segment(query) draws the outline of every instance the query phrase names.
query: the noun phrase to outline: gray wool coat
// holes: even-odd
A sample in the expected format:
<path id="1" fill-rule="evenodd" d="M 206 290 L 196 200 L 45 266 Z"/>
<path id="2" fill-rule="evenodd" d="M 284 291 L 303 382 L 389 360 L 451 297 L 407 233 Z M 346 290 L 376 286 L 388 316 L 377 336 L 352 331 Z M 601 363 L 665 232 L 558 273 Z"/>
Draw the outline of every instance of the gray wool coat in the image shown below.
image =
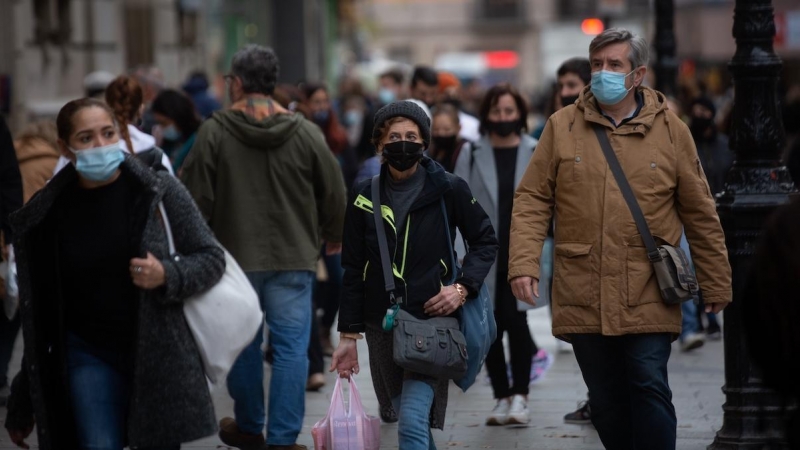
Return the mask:
<path id="1" fill-rule="evenodd" d="M 471 145 L 465 145 L 458 157 L 453 173 L 464 179 L 468 184 L 473 195 L 489 216 L 492 226 L 497 229 L 499 222 L 499 186 L 493 148 L 487 136 L 483 136 L 479 141 Z M 516 188 L 524 174 L 538 141 L 534 138 L 522 133 L 517 153 L 514 182 Z M 497 265 L 495 261 L 484 281 L 489 291 L 493 302 L 496 295 L 496 277 Z M 466 251 L 460 235 L 455 240 L 455 249 L 458 255 L 464 255 Z M 518 309 L 527 309 L 524 303 L 518 300 Z"/>
<path id="2" fill-rule="evenodd" d="M 183 313 L 183 301 L 213 286 L 221 277 L 225 268 L 224 253 L 184 187 L 174 177 L 153 171 L 132 157 L 127 157 L 120 169 L 141 183 L 141 190 L 133 206 L 131 217 L 135 248 L 139 248 L 142 257 L 151 251 L 161 262 L 165 268 L 166 287 L 140 292 L 138 302 L 132 394 L 128 419 L 128 444 L 133 447 L 168 445 L 191 441 L 213 434 L 216 430 L 216 419 L 201 360 Z M 71 165 L 62 171 L 24 207 L 11 217 L 16 232 L 15 249 L 17 258 L 22 322 L 25 348 L 22 369 L 13 382 L 5 427 L 20 429 L 30 425 L 35 416 L 39 446 L 43 449 L 75 448 L 74 423 L 69 402 L 65 356 L 65 327 L 56 250 L 56 222 L 59 195 L 68 186 L 77 182 L 77 173 Z M 170 256 L 164 230 L 156 205 L 163 200 L 172 227 L 178 255 Z"/>

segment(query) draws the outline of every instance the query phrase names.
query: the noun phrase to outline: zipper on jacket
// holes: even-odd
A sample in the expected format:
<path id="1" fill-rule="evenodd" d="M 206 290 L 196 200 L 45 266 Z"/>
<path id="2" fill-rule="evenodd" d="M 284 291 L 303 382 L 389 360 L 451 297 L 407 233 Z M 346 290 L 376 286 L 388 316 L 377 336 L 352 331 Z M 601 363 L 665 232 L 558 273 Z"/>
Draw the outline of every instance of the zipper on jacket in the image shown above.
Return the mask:
<path id="1" fill-rule="evenodd" d="M 369 265 L 369 261 L 368 259 L 364 267 L 363 272 L 362 281 L 365 281 L 366 279 L 367 270 Z"/>

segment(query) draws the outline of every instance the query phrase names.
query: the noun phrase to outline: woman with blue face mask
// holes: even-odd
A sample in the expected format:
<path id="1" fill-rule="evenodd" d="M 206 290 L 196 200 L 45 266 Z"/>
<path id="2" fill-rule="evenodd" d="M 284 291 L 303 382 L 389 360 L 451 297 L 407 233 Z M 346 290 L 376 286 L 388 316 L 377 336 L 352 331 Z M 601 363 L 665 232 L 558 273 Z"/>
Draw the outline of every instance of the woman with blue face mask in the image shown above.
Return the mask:
<path id="1" fill-rule="evenodd" d="M 144 449 L 178 449 L 182 443 L 213 434 L 217 426 L 202 363 L 183 314 L 183 301 L 215 285 L 225 268 L 224 253 L 180 182 L 164 171 L 154 171 L 121 149 L 119 130 L 109 106 L 94 99 L 80 99 L 64 105 L 57 118 L 59 151 L 71 162 L 11 218 L 15 226 L 21 314 L 25 343 L 22 370 L 13 381 L 6 424 L 12 441 L 22 448 L 35 423 L 41 449 L 67 448 L 121 450 L 127 446 Z M 162 201 L 170 220 L 178 252 L 170 256 L 164 227 L 157 206 Z"/>
<path id="2" fill-rule="evenodd" d="M 167 154 L 172 162 L 172 166 L 176 174 L 180 175 L 180 170 L 194 143 L 197 131 L 201 124 L 201 120 L 191 99 L 176 90 L 169 89 L 163 91 L 155 98 L 151 107 L 155 119 L 161 130 L 161 146 Z"/>

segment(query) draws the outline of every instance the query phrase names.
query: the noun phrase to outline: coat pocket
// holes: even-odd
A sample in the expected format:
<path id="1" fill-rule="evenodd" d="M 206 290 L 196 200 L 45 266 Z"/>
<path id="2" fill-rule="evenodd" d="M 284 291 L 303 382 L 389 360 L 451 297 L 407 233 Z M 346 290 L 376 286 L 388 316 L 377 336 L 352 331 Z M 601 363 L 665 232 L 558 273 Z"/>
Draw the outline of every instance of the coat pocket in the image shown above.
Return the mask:
<path id="1" fill-rule="evenodd" d="M 553 283 L 553 301 L 565 306 L 590 306 L 598 303 L 599 287 L 596 283 L 597 279 L 591 250 L 594 244 L 578 242 L 563 242 L 555 244 L 555 253 Z"/>
<path id="2" fill-rule="evenodd" d="M 640 235 L 636 236 L 628 240 L 626 264 L 626 297 L 628 306 L 636 306 L 644 304 L 660 302 L 661 300 L 660 292 L 653 267 L 647 256 L 647 252 L 642 241 Z"/>

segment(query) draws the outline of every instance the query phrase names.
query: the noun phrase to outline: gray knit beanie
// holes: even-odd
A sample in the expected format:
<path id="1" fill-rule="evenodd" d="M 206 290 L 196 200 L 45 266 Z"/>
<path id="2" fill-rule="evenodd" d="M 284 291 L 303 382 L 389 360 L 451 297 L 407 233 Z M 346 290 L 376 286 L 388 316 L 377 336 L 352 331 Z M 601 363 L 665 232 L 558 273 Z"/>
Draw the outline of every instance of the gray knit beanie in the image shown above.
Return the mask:
<path id="1" fill-rule="evenodd" d="M 395 117 L 404 117 L 411 120 L 416 123 L 419 128 L 422 139 L 427 147 L 431 140 L 431 130 L 430 132 L 431 123 L 430 119 L 423 109 L 411 101 L 399 101 L 388 104 L 377 111 L 374 117 L 373 141 L 380 138 L 380 127 L 388 120 Z"/>

